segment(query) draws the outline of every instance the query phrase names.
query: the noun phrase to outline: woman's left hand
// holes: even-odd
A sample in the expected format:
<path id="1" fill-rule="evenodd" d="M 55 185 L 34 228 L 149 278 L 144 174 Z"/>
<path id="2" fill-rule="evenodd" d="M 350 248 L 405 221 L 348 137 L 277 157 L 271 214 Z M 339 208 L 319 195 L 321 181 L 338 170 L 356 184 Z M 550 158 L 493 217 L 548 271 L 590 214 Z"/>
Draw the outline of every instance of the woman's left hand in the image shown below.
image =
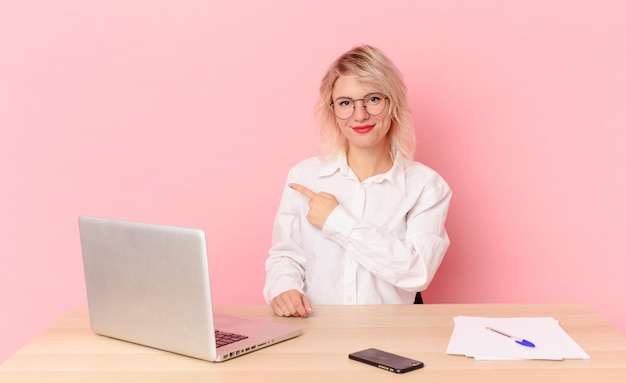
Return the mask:
<path id="1" fill-rule="evenodd" d="M 321 230 L 323 227 L 328 217 L 335 208 L 340 204 L 334 195 L 328 193 L 322 192 L 317 193 L 300 184 L 293 183 L 288 186 L 299 192 L 308 198 L 309 198 L 309 211 L 307 215 L 307 220 L 314 226 Z"/>

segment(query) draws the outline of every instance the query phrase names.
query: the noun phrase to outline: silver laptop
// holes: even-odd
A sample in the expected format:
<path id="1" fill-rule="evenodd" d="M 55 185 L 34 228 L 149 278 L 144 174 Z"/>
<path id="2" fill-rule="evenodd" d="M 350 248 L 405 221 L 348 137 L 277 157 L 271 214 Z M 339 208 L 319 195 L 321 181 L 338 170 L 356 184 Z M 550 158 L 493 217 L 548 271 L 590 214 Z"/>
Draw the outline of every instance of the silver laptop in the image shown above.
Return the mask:
<path id="1" fill-rule="evenodd" d="M 90 318 L 92 330 L 98 334 L 209 361 L 223 361 L 298 336 L 301 332 L 299 328 L 278 323 L 221 315 L 213 312 L 210 285 L 205 234 L 202 230 L 80 216 L 79 226 Z"/>

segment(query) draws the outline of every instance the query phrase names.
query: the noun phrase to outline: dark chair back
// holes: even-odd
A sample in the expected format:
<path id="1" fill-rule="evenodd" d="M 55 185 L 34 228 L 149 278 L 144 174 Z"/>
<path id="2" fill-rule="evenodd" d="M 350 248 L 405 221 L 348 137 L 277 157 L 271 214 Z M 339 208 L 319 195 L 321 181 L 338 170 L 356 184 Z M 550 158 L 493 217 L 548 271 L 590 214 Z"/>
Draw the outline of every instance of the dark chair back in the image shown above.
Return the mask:
<path id="1" fill-rule="evenodd" d="M 412 303 L 417 304 L 423 304 L 423 300 L 421 294 L 421 292 L 417 292 L 415 296 L 414 302 Z"/>

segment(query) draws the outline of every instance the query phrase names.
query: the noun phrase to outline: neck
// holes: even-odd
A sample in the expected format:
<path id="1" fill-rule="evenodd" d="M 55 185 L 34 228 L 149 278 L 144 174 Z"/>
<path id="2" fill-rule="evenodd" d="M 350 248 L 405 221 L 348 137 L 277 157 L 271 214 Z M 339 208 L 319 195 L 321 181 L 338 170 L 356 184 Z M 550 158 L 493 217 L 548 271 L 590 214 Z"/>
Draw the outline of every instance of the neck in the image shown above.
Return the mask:
<path id="1" fill-rule="evenodd" d="M 387 172 L 393 165 L 393 161 L 387 148 L 375 149 L 372 148 L 366 149 L 350 147 L 347 153 L 347 158 L 348 164 L 361 182 L 375 175 Z"/>

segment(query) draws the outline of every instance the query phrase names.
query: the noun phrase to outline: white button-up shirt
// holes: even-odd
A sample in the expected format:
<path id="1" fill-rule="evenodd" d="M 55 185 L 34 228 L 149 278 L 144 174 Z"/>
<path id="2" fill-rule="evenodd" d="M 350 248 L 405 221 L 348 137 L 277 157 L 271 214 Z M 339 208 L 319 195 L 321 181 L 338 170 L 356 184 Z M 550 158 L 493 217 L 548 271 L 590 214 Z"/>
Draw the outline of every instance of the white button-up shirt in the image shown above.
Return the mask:
<path id="1" fill-rule="evenodd" d="M 432 280 L 450 243 L 444 226 L 451 197 L 451 190 L 441 176 L 423 164 L 398 157 L 389 171 L 360 182 L 348 165 L 345 155 L 324 163 L 318 158 L 307 159 L 290 170 L 275 221 L 271 247 L 266 263 L 266 279 L 264 297 L 268 303 L 276 296 L 285 291 L 295 289 L 307 295 L 313 304 L 349 304 L 412 303 L 416 292 L 424 290 Z M 315 192 L 323 191 L 334 195 L 340 203 L 329 216 L 321 231 L 306 220 L 309 198 L 288 187 L 289 183 L 299 183 Z"/>

